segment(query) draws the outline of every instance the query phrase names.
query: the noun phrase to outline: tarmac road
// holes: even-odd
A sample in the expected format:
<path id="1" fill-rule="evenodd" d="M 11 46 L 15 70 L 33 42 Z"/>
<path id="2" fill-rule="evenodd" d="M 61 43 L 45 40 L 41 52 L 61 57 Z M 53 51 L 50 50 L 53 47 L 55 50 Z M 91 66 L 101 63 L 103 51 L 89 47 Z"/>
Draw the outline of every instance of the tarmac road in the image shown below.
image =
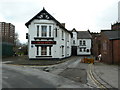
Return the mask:
<path id="1" fill-rule="evenodd" d="M 82 85 L 82 84 L 74 82 L 74 81 L 68 79 L 61 76 L 55 75 L 48 72 L 37 70 L 39 69 L 34 69 L 29 67 L 19 66 L 10 65 L 2 64 L 2 88 L 31 88 L 29 89 L 34 88 L 55 88 L 53 89 L 58 88 L 84 88 L 86 87 Z"/>
<path id="2" fill-rule="evenodd" d="M 55 86 L 47 82 L 46 83 L 44 79 L 41 79 L 36 76 L 28 74 L 24 72 L 18 72 L 17 70 L 11 69 L 8 68 L 3 66 L 2 71 L 2 88 L 55 88 Z"/>

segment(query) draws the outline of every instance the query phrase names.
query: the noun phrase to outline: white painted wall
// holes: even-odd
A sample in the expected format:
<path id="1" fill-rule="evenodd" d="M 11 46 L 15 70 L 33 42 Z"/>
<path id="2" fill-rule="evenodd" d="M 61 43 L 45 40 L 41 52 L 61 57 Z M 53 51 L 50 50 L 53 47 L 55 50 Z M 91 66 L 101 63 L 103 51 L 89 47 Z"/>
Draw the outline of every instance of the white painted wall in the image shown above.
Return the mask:
<path id="1" fill-rule="evenodd" d="M 91 55 L 91 39 L 78 39 L 78 44 L 77 51 L 77 55 Z M 80 46 L 79 42 L 80 42 L 80 40 L 84 41 L 82 40 L 86 41 L 86 46 Z M 80 51 L 80 48 L 86 48 L 86 50 L 89 49 L 89 52 L 86 51 L 85 50 L 85 53 L 83 49 L 81 53 Z"/>
<path id="2" fill-rule="evenodd" d="M 56 23 L 54 21 L 50 20 L 33 20 L 29 26 L 28 29 L 29 27 L 29 33 L 28 31 L 29 37 L 29 45 L 28 54 L 29 58 L 36 58 L 37 54 L 36 53 L 37 48 L 36 47 L 34 44 L 31 44 L 31 41 L 35 41 L 34 37 L 37 37 L 37 26 L 38 24 L 40 28 L 41 26 L 42 25 L 47 25 L 47 26 L 51 25 L 52 27 L 51 31 L 52 33 L 53 38 L 54 36 L 54 41 L 56 41 L 56 44 L 52 46 L 51 50 L 52 58 L 63 58 L 71 56 L 71 37 L 70 33 L 69 33 L 58 26 L 56 26 Z M 62 50 L 61 46 L 64 46 L 64 56 L 62 56 Z M 57 31 L 57 38 L 55 35 L 55 28 L 59 29 Z M 64 40 L 62 40 L 62 30 L 64 34 Z M 39 53 L 40 53 L 39 55 L 41 56 L 41 48 L 39 48 Z M 39 34 L 41 38 L 41 33 L 40 31 L 42 30 L 39 30 Z M 69 49 L 67 48 L 69 45 Z M 42 39 L 41 40 L 42 42 Z"/>
<path id="3" fill-rule="evenodd" d="M 77 32 L 72 32 L 73 36 L 72 40 L 72 46 L 78 46 L 77 39 Z M 73 42 L 73 41 L 75 41 L 75 45 Z"/>

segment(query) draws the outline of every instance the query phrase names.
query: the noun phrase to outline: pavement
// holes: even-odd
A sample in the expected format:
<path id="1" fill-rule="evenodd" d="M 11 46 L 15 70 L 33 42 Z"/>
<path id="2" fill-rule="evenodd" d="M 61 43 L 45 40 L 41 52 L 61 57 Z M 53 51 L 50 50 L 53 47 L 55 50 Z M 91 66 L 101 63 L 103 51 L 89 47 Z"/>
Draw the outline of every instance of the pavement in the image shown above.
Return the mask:
<path id="1" fill-rule="evenodd" d="M 118 65 L 113 65 L 107 64 L 100 62 L 96 62 L 94 65 L 94 71 L 97 76 L 102 80 L 107 83 L 112 87 L 115 88 L 119 88 L 118 85 L 119 87 L 118 83 L 119 85 L 118 81 L 119 83 L 119 74 L 120 70 L 119 72 L 120 69 L 118 69 Z"/>
<path id="2" fill-rule="evenodd" d="M 74 57 L 69 57 L 64 59 L 60 59 L 48 60 L 28 60 L 30 59 L 26 56 L 12 56 L 14 57 L 10 57 L 2 58 L 2 63 L 8 64 L 19 65 L 24 65 L 35 66 L 39 66 L 52 65 L 62 63 L 66 61 L 71 60 L 75 57 L 73 56 Z"/>
<path id="3" fill-rule="evenodd" d="M 67 78 L 76 82 L 79 82 L 83 84 L 87 84 L 87 80 L 85 78 L 87 77 L 87 73 L 86 72 L 88 68 L 88 65 L 90 64 L 80 63 L 80 58 L 82 58 L 81 56 L 77 57 L 73 56 L 62 60 L 51 60 L 53 61 L 49 60 L 28 60 L 27 56 L 21 56 L 19 57 L 15 57 L 5 58 L 3 59 L 3 63 L 11 64 L 16 65 L 23 65 L 32 66 L 34 68 L 38 69 L 42 69 L 44 71 L 52 73 L 52 74 L 61 76 Z M 95 60 L 94 67 L 94 72 L 97 78 L 98 76 L 99 78 L 99 79 L 107 83 L 113 88 L 118 88 L 119 85 L 118 80 L 119 82 L 118 77 L 119 71 L 120 69 L 118 69 L 118 65 L 111 65 L 96 61 Z"/>

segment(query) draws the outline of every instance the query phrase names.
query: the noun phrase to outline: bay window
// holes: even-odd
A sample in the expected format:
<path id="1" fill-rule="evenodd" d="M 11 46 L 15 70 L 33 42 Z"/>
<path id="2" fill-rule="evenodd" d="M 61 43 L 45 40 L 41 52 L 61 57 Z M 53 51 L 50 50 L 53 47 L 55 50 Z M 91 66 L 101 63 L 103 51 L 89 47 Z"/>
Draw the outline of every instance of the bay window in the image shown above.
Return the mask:
<path id="1" fill-rule="evenodd" d="M 39 36 L 39 25 L 37 25 L 37 36 Z"/>
<path id="2" fill-rule="evenodd" d="M 47 47 L 46 46 L 42 46 L 41 49 L 41 55 L 47 55 Z"/>
<path id="3" fill-rule="evenodd" d="M 49 37 L 51 37 L 51 26 L 49 26 Z"/>
<path id="4" fill-rule="evenodd" d="M 41 26 L 41 35 L 42 37 L 46 37 L 47 35 L 47 26 Z"/>

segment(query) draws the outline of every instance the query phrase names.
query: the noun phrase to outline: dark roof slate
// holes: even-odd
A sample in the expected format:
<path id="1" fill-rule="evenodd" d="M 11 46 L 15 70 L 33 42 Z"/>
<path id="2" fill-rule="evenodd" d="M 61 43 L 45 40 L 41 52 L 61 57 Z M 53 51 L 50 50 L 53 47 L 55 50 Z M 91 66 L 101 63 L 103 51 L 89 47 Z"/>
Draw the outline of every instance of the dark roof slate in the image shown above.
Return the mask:
<path id="1" fill-rule="evenodd" d="M 91 34 L 87 31 L 77 31 L 77 38 L 80 39 L 91 39 L 92 38 Z"/>
<path id="2" fill-rule="evenodd" d="M 103 31 L 103 33 L 107 36 L 109 40 L 120 39 L 120 31 L 114 31 L 110 30 L 112 31 Z"/>

